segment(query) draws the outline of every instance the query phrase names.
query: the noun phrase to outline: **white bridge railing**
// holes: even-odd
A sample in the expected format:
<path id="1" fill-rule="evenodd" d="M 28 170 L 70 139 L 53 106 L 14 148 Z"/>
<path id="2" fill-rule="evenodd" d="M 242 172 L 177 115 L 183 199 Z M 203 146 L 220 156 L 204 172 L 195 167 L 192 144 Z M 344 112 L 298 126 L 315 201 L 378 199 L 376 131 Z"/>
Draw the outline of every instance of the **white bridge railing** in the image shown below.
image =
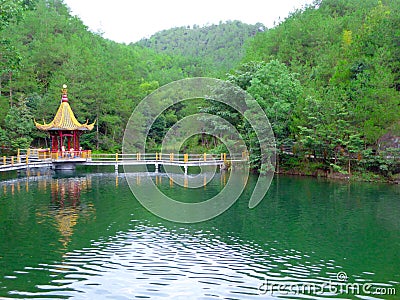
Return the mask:
<path id="1" fill-rule="evenodd" d="M 94 153 L 90 150 L 70 151 L 62 151 L 52 152 L 48 149 L 18 149 L 17 154 L 13 156 L 4 156 L 0 157 L 0 171 L 4 171 L 22 169 L 32 167 L 48 166 L 53 163 L 69 162 L 76 163 L 85 163 L 93 165 L 97 163 L 100 165 L 105 164 L 121 165 L 125 163 L 133 164 L 136 162 L 139 164 L 145 163 L 156 164 L 167 164 L 188 165 L 196 163 L 201 164 L 221 164 L 230 161 L 248 161 L 248 153 L 244 152 L 236 157 L 233 157 L 224 153 L 216 154 L 204 153 L 200 154 L 178 153 L 143 153 L 123 154 L 119 153 L 111 154 L 104 154 Z"/>
<path id="2" fill-rule="evenodd" d="M 112 154 L 96 154 L 92 153 L 90 157 L 90 161 L 95 162 L 113 162 L 136 161 L 145 161 L 158 162 L 156 161 L 165 162 L 167 161 L 172 162 L 180 162 L 187 163 L 191 162 L 224 161 L 235 159 L 236 160 L 247 160 L 247 156 L 243 153 L 241 157 L 231 157 L 225 153 L 217 154 L 211 154 L 207 153 L 199 154 L 165 153 L 160 153 L 144 153 L 122 154 L 118 153 Z"/>

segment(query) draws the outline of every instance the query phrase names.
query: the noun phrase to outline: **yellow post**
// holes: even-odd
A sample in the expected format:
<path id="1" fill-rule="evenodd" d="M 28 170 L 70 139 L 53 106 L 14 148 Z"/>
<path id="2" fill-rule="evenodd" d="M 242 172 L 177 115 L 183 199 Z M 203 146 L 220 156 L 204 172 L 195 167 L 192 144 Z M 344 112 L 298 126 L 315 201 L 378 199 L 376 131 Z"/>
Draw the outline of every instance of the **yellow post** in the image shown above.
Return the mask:
<path id="1" fill-rule="evenodd" d="M 225 163 L 226 161 L 226 153 L 223 153 L 223 159 Z"/>
<path id="2" fill-rule="evenodd" d="M 184 162 L 187 163 L 188 161 L 188 154 L 184 154 Z"/>
<path id="3" fill-rule="evenodd" d="M 115 154 L 116 162 L 118 162 L 118 153 Z"/>
<path id="4" fill-rule="evenodd" d="M 172 153 L 170 153 L 170 161 L 173 161 L 174 159 L 174 154 Z"/>
<path id="5" fill-rule="evenodd" d="M 203 157 L 204 161 L 208 160 L 207 159 L 207 154 L 205 153 L 204 152 Z"/>
<path id="6" fill-rule="evenodd" d="M 3 156 L 3 164 L 6 165 L 6 156 Z"/>
<path id="7" fill-rule="evenodd" d="M 136 159 L 139 160 L 139 153 L 136 153 Z"/>
<path id="8" fill-rule="evenodd" d="M 223 160 L 223 153 L 221 153 L 220 156 L 220 160 Z"/>
<path id="9" fill-rule="evenodd" d="M 158 160 L 158 152 L 156 152 L 155 155 L 155 160 Z"/>
<path id="10" fill-rule="evenodd" d="M 11 159 L 11 165 L 14 165 L 14 156 L 12 156 Z"/>
<path id="11" fill-rule="evenodd" d="M 141 155 L 142 154 L 138 153 L 138 160 L 141 160 Z"/>

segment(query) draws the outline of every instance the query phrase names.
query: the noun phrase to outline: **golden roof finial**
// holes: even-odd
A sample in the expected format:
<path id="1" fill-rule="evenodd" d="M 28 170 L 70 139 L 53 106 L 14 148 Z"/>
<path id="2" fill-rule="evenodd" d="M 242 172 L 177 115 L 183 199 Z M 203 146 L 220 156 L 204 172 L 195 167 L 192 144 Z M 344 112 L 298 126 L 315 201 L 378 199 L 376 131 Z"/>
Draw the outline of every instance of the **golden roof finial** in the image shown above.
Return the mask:
<path id="1" fill-rule="evenodd" d="M 63 84 L 62 88 L 61 92 L 62 90 L 62 100 L 60 101 L 64 102 L 68 102 L 67 91 L 67 85 L 65 84 Z"/>
<path id="2" fill-rule="evenodd" d="M 67 85 L 65 84 L 63 84 L 62 89 L 62 94 L 66 94 L 67 92 Z"/>

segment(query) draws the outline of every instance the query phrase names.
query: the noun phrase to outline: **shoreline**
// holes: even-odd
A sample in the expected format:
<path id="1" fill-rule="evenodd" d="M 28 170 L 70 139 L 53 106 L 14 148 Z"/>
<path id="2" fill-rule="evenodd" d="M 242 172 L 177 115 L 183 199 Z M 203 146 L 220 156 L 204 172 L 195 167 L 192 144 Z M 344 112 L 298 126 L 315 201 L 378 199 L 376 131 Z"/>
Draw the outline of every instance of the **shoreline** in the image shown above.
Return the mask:
<path id="1" fill-rule="evenodd" d="M 334 181 L 360 182 L 377 183 L 385 183 L 395 185 L 400 185 L 400 177 L 394 180 L 389 179 L 380 175 L 371 172 L 363 173 L 355 172 L 351 174 L 345 174 L 338 172 L 327 172 L 323 170 L 318 170 L 312 173 L 303 172 L 295 170 L 287 170 L 283 171 L 281 170 L 274 174 L 304 177 L 323 178 Z"/>
<path id="2" fill-rule="evenodd" d="M 329 172 L 319 169 L 313 172 L 301 171 L 292 169 L 288 170 L 284 170 L 280 169 L 279 172 L 275 172 L 275 175 L 291 176 L 315 178 L 316 179 L 321 178 L 326 179 L 331 181 L 352 182 L 382 183 L 394 185 L 400 185 L 400 174 L 396 174 L 396 178 L 391 180 L 375 173 L 367 172 L 362 173 L 360 172 L 354 172 L 351 174 L 345 174 L 338 172 Z M 10 171 L 2 172 L 0 178 L 0 182 L 22 177 L 26 177 L 37 176 L 37 173 L 43 175 L 49 172 L 53 172 L 51 168 L 31 168 L 27 174 L 26 170 L 22 171 Z M 104 172 L 99 172 L 99 170 L 92 170 L 98 168 L 82 168 L 76 173 L 116 173 L 111 171 L 111 168 L 104 168 Z M 260 173 L 254 169 L 251 173 L 257 175 Z M 117 172 L 123 175 L 124 172 Z"/>

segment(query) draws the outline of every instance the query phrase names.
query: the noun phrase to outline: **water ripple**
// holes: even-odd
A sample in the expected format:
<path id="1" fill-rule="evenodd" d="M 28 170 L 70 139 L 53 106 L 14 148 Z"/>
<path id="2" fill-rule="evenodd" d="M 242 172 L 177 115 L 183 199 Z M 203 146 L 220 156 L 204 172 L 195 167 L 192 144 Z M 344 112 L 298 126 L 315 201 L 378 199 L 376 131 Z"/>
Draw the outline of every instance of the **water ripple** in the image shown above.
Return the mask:
<path id="1" fill-rule="evenodd" d="M 63 261 L 55 264 L 42 264 L 36 268 L 26 268 L 26 270 L 47 270 L 56 276 L 49 285 L 38 285 L 38 293 L 21 293 L 13 290 L 12 294 L 33 297 L 39 295 L 49 297 L 57 296 L 87 299 L 98 298 L 126 299 L 139 298 L 163 298 L 186 299 L 192 298 L 201 299 L 227 298 L 232 299 L 260 299 L 260 293 L 264 298 L 275 298 L 276 294 L 263 292 L 262 288 L 263 282 L 288 286 L 300 285 L 305 283 L 316 286 L 323 284 L 335 274 L 328 272 L 322 277 L 320 273 L 322 267 L 335 266 L 334 262 L 310 261 L 310 256 L 293 249 L 288 250 L 278 249 L 278 244 L 264 252 L 261 246 L 237 241 L 223 241 L 215 236 L 204 234 L 193 235 L 180 231 L 167 230 L 161 227 L 154 228 L 142 225 L 125 232 L 119 232 L 105 241 L 93 241 L 92 246 L 68 252 L 63 256 Z M 304 293 L 295 297 L 309 298 L 310 294 Z M 336 293 L 326 293 L 324 297 L 332 297 Z M 295 296 L 287 293 L 286 297 Z"/>
<path id="2" fill-rule="evenodd" d="M 82 234 L 81 241 L 88 237 L 81 245 L 76 241 L 71 231 L 61 227 L 65 236 L 59 248 L 59 255 L 46 258 L 47 246 L 54 241 L 50 240 L 40 249 L 44 259 L 31 263 L 27 262 L 5 272 L 0 279 L 0 288 L 14 298 L 58 298 L 95 299 L 155 299 L 162 298 L 185 299 L 256 299 L 297 298 L 312 299 L 354 297 L 366 299 L 366 295 L 346 295 L 334 290 L 315 295 L 305 292 L 286 291 L 277 293 L 279 285 L 294 289 L 313 287 L 329 284 L 335 287 L 346 284 L 337 280 L 338 271 L 347 271 L 352 284 L 371 284 L 380 289 L 388 289 L 399 285 L 398 276 L 385 283 L 379 283 L 382 270 L 361 264 L 357 266 L 357 255 L 352 255 L 352 263 L 345 266 L 339 256 L 324 248 L 322 252 L 317 241 L 309 246 L 295 241 L 303 236 L 290 237 L 298 228 L 296 222 L 300 221 L 300 211 L 295 211 L 293 230 L 284 231 L 291 216 L 284 214 L 279 216 L 285 220 L 274 230 L 259 230 L 252 236 L 253 225 L 263 226 L 262 216 L 268 211 L 260 211 L 248 225 L 245 233 L 240 232 L 241 226 L 223 227 L 224 224 L 187 226 L 158 222 L 147 215 L 138 217 L 136 207 L 134 213 L 124 214 L 128 217 L 123 221 L 104 222 L 107 233 L 101 230 L 97 236 Z M 112 210 L 111 216 L 121 216 L 122 212 L 118 205 L 102 206 L 97 202 L 97 206 L 81 205 L 88 208 L 83 222 L 74 224 L 74 219 L 62 219 L 66 216 L 60 214 L 59 225 L 69 224 L 76 232 L 84 231 L 95 206 L 99 216 L 103 216 L 102 211 Z M 46 220 L 53 220 L 57 208 L 39 202 L 33 216 L 46 226 Z M 313 213 L 306 212 L 303 222 L 314 229 Z M 10 261 L 25 259 L 12 248 Z M 32 278 L 39 278 L 32 288 L 26 288 Z M 341 231 L 340 223 L 337 228 L 329 228 L 332 232 Z M 377 295 L 368 295 L 368 299 L 379 299 Z M 52 211 L 51 215 L 38 213 L 47 210 Z M 105 199 L 96 195 L 98 202 Z M 270 210 L 275 215 L 276 211 L 270 206 Z M 280 210 L 284 207 L 280 205 L 276 208 Z M 274 222 L 274 218 L 269 218 L 269 222 Z M 141 214 L 147 213 L 140 209 Z M 121 179 L 119 189 L 123 184 Z M 295 201 L 291 204 L 300 204 Z"/>

